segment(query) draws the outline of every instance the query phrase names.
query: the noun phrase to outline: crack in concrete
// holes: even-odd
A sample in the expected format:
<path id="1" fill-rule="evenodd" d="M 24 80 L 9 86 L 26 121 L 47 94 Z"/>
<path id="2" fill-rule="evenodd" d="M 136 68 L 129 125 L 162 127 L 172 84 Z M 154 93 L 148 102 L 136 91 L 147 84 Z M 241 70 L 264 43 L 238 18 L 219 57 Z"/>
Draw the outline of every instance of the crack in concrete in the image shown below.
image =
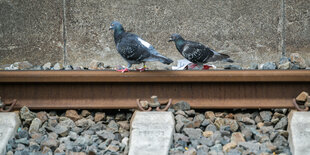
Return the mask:
<path id="1" fill-rule="evenodd" d="M 282 14 L 282 29 L 281 38 L 282 52 L 282 56 L 285 57 L 286 55 L 286 0 L 282 0 L 282 4 L 281 8 Z"/>
<path id="2" fill-rule="evenodd" d="M 64 51 L 63 60 L 64 62 L 63 63 L 65 67 L 67 64 L 67 56 L 66 41 L 66 34 L 67 36 L 66 29 L 66 0 L 63 0 L 63 53 Z"/>

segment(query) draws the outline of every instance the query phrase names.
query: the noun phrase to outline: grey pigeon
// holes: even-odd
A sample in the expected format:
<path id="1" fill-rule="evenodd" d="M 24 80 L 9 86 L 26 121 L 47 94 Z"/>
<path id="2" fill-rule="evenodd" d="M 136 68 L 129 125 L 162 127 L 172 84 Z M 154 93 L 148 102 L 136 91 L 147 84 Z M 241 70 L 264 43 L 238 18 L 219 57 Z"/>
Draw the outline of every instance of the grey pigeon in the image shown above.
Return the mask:
<path id="1" fill-rule="evenodd" d="M 139 71 L 144 71 L 145 67 L 145 62 L 148 61 L 160 61 L 161 63 L 169 65 L 174 61 L 164 56 L 163 56 L 158 52 L 157 52 L 153 46 L 136 35 L 125 31 L 123 27 L 119 22 L 115 21 L 111 23 L 110 29 L 114 30 L 114 39 L 116 46 L 116 48 L 120 55 L 126 60 L 128 64 L 127 68 L 117 71 L 126 72 L 132 65 L 133 64 L 138 64 L 143 63 L 143 68 Z"/>
<path id="2" fill-rule="evenodd" d="M 207 47 L 200 43 L 186 40 L 182 38 L 179 34 L 172 34 L 169 40 L 169 42 L 172 41 L 174 41 L 177 49 L 180 53 L 180 54 L 195 65 L 191 66 L 193 68 L 198 65 L 202 65 L 205 63 L 209 62 L 220 61 L 233 62 L 229 57 L 228 55 L 219 53 Z"/>

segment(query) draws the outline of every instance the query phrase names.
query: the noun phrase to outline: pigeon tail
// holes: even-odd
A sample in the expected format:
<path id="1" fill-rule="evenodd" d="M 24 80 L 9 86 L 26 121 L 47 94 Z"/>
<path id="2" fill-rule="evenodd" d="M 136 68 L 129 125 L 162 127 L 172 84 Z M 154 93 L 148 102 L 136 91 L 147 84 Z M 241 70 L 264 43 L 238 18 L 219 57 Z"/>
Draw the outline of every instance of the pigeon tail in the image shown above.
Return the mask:
<path id="1" fill-rule="evenodd" d="M 227 62 L 233 63 L 234 61 L 231 59 L 229 58 L 231 57 L 226 54 L 218 53 L 221 55 L 222 59 L 220 60 Z"/>
<path id="2" fill-rule="evenodd" d="M 174 61 L 170 59 L 161 55 L 152 55 L 152 56 L 146 59 L 143 60 L 146 61 L 160 61 L 161 63 L 169 65 L 170 64 Z"/>
<path id="3" fill-rule="evenodd" d="M 221 61 L 230 62 L 234 62 L 234 61 L 230 59 L 229 55 L 224 54 L 215 52 L 216 51 L 213 51 L 214 55 L 210 58 L 209 57 L 208 62 Z"/>

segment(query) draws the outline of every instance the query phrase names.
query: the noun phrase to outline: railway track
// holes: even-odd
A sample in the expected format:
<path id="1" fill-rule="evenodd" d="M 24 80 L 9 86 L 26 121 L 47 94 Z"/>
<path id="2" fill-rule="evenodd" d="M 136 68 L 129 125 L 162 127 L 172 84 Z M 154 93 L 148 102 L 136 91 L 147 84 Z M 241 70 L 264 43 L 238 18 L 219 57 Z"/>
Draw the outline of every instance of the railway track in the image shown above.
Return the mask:
<path id="1" fill-rule="evenodd" d="M 165 101 L 171 98 L 173 103 L 183 100 L 191 104 L 191 108 L 215 109 L 238 108 L 294 108 L 292 101 L 300 92 L 305 91 L 310 92 L 310 70 L 292 70 L 288 71 L 278 70 L 269 70 L 229 71 L 226 70 L 222 71 L 159 71 L 131 72 L 122 74 L 114 71 L 0 71 L 0 96 L 4 102 L 15 99 L 18 101 L 14 107 L 16 109 L 26 106 L 32 109 L 95 109 L 99 108 L 106 109 L 118 109 L 137 108 L 136 99 L 146 100 L 153 95 L 157 95 L 160 101 Z"/>

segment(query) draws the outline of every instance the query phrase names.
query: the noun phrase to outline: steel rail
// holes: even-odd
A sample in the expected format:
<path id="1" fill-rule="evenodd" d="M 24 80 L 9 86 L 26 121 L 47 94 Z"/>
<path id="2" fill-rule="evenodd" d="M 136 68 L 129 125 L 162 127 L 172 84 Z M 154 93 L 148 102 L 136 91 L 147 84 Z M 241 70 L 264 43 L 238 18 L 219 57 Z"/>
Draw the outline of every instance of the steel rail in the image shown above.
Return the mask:
<path id="1" fill-rule="evenodd" d="M 0 71 L 0 82 L 310 82 L 310 70 L 294 70 L 290 71 L 278 70 L 263 70 L 259 71 L 255 70 L 233 71 L 221 70 L 223 71 L 210 70 L 212 71 L 153 71 L 139 72 L 135 71 L 126 73 L 121 73 L 113 71 Z"/>
<path id="2" fill-rule="evenodd" d="M 170 97 L 173 103 L 183 100 L 189 102 L 193 108 L 225 109 L 230 108 L 295 108 L 291 100 L 303 91 L 310 92 L 310 70 L 299 70 L 285 71 L 279 70 L 265 71 L 228 71 L 154 71 L 121 73 L 113 71 L 0 71 L 0 97 L 5 100 L 17 99 L 15 108 L 19 108 L 23 106 L 27 106 L 32 109 L 118 109 L 137 108 L 136 99 L 148 100 L 150 96 L 157 95 L 160 101 L 167 101 Z"/>

